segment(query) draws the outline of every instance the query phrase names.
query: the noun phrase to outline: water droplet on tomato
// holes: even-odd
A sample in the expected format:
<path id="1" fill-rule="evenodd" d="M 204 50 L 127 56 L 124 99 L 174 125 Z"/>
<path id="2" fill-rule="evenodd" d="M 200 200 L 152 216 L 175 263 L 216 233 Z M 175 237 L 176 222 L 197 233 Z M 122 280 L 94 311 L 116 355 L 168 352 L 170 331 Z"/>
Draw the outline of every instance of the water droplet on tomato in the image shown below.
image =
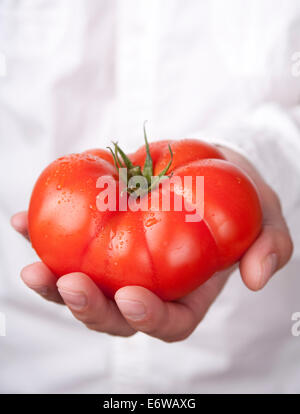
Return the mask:
<path id="1" fill-rule="evenodd" d="M 145 225 L 146 227 L 150 227 L 158 223 L 161 220 L 159 220 L 155 217 L 151 217 L 149 218 L 145 221 Z"/>

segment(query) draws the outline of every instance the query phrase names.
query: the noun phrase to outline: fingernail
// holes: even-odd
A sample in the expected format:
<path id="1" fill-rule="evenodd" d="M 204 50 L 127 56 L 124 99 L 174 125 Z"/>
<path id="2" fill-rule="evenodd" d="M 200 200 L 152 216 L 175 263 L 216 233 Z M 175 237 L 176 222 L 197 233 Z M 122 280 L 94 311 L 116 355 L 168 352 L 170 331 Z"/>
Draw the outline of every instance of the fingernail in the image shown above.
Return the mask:
<path id="1" fill-rule="evenodd" d="M 274 253 L 272 253 L 267 256 L 262 265 L 262 277 L 261 281 L 263 286 L 265 285 L 277 269 L 278 259 L 276 254 Z"/>
<path id="2" fill-rule="evenodd" d="M 120 309 L 124 316 L 133 321 L 137 321 L 141 320 L 145 317 L 146 311 L 145 307 L 143 303 L 137 301 L 127 300 L 120 300 L 117 302 Z"/>
<path id="3" fill-rule="evenodd" d="M 62 289 L 58 289 L 65 303 L 72 309 L 76 310 L 80 310 L 86 306 L 87 304 L 87 299 L 85 295 L 81 293 L 67 291 Z"/>

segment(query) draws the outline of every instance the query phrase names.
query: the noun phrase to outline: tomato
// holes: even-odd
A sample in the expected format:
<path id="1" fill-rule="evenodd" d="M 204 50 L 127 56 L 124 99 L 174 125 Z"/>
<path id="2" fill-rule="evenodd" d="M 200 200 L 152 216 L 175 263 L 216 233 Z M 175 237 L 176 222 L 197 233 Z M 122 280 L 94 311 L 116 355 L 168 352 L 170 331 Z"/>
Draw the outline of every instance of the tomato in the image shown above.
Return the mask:
<path id="1" fill-rule="evenodd" d="M 41 259 L 58 277 L 71 272 L 83 272 L 90 276 L 105 294 L 112 298 L 119 288 L 129 285 L 138 285 L 149 289 L 165 300 L 175 300 L 189 293 L 207 280 L 216 272 L 230 266 L 239 260 L 260 233 L 262 214 L 259 198 L 254 183 L 243 171 L 226 160 L 217 148 L 204 142 L 188 139 L 177 141 L 159 141 L 149 145 L 145 135 L 146 145 L 128 158 L 115 143 L 115 151 L 92 150 L 59 158 L 48 166 L 42 173 L 35 184 L 29 206 L 29 232 L 32 245 Z M 126 192 L 119 182 L 118 167 L 129 166 L 127 179 L 133 176 L 140 176 L 149 178 L 149 174 L 165 177 L 160 185 L 148 186 L 146 192 L 135 198 L 131 197 L 133 190 L 128 187 Z M 115 185 L 117 196 L 115 209 L 100 211 L 97 205 L 97 197 L 101 192 L 97 186 L 98 177 L 108 177 Z M 204 210 L 202 219 L 187 221 L 187 214 L 191 214 L 190 208 L 200 209 L 196 195 L 197 189 L 196 177 L 204 177 L 204 198 L 201 203 Z M 164 209 L 161 202 L 166 188 L 170 188 L 170 209 Z M 182 209 L 177 211 L 175 204 L 175 197 L 182 201 Z M 174 179 L 179 179 L 182 184 L 166 186 Z M 182 183 L 187 176 L 192 178 L 185 188 Z M 156 196 L 159 201 L 155 209 L 151 204 Z M 139 202 L 140 209 L 132 209 L 133 204 Z M 126 211 L 119 206 L 125 200 Z"/>

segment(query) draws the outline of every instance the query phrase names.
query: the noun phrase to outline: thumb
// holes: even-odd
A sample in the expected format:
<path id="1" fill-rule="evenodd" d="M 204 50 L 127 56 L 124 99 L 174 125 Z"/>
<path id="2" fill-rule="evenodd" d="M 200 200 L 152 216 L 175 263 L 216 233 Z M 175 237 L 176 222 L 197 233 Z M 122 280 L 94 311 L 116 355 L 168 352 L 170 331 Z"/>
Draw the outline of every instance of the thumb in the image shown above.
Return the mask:
<path id="1" fill-rule="evenodd" d="M 293 251 L 293 244 L 285 221 L 282 215 L 280 203 L 278 197 L 270 187 L 266 186 L 263 196 L 263 201 L 264 221 L 262 231 L 258 238 L 246 253 L 240 262 L 240 270 L 244 283 L 252 290 L 258 290 L 264 287 L 273 275 L 289 261 Z"/>

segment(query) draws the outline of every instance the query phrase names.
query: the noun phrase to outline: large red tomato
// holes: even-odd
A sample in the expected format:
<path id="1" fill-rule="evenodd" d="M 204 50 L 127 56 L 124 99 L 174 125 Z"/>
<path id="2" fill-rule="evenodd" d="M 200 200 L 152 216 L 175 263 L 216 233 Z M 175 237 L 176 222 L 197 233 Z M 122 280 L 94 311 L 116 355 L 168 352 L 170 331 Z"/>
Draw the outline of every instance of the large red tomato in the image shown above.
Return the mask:
<path id="1" fill-rule="evenodd" d="M 138 285 L 150 289 L 165 300 L 175 300 L 185 295 L 203 283 L 216 272 L 234 264 L 254 241 L 261 229 L 262 215 L 259 199 L 254 184 L 244 172 L 226 160 L 217 148 L 199 140 L 184 139 L 179 141 L 159 141 L 145 146 L 127 158 L 115 143 L 115 153 L 104 150 L 92 150 L 59 158 L 43 171 L 34 188 L 29 206 L 29 233 L 32 244 L 38 255 L 58 277 L 64 274 L 80 271 L 90 276 L 107 296 L 112 297 L 119 288 L 128 285 Z M 118 182 L 118 166 L 129 166 L 128 178 L 135 176 L 163 175 L 165 179 L 160 186 L 155 186 L 139 198 L 141 208 L 135 211 L 130 208 L 132 197 L 123 189 L 120 198 L 127 206 L 127 211 L 121 211 L 118 197 L 115 211 L 98 211 L 96 199 L 100 191 L 96 184 L 99 177 L 108 176 L 116 183 L 117 192 L 121 191 Z M 176 211 L 174 200 L 175 195 L 191 206 L 198 202 L 195 196 L 197 175 L 204 177 L 204 215 L 202 220 L 187 222 L 186 217 L 189 213 L 184 204 L 182 211 Z M 187 188 L 171 186 L 170 209 L 166 212 L 159 201 L 159 208 L 151 208 L 151 200 L 155 194 L 161 197 L 167 182 L 166 173 L 178 178 L 193 177 Z M 149 208 L 142 208 L 148 202 Z"/>

